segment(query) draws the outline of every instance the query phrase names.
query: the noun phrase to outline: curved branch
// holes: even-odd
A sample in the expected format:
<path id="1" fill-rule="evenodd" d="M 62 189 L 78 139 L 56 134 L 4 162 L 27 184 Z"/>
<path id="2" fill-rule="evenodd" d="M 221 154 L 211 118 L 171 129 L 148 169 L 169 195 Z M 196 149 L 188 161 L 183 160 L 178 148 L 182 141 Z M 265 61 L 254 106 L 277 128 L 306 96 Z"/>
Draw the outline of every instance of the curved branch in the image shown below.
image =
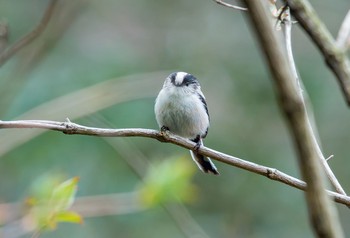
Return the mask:
<path id="1" fill-rule="evenodd" d="M 30 32 L 24 36 L 16 42 L 10 47 L 3 51 L 0 55 L 0 67 L 16 53 L 21 49 L 30 43 L 42 33 L 46 27 L 48 23 L 51 18 L 53 11 L 57 2 L 57 0 L 51 0 L 41 20 L 37 26 Z"/>
<path id="2" fill-rule="evenodd" d="M 195 147 L 195 143 L 191 141 L 170 133 L 163 133 L 156 130 L 136 128 L 120 129 L 113 129 L 89 127 L 73 123 L 68 120 L 65 122 L 42 120 L 18 120 L 16 121 L 0 121 L 0 129 L 4 129 L 17 128 L 17 129 L 30 128 L 45 129 L 63 132 L 64 134 L 73 135 L 73 134 L 82 135 L 106 137 L 143 137 L 155 139 L 162 142 L 171 143 L 191 150 Z M 221 162 L 261 175 L 266 177 L 272 180 L 280 182 L 303 191 L 306 191 L 306 183 L 300 180 L 282 172 L 276 169 L 261 165 L 232 156 L 219 152 L 204 146 L 201 146 L 198 150 L 199 153 Z M 327 190 L 327 194 L 336 202 L 346 205 L 350 205 L 350 197 L 334 192 Z"/>
<path id="3" fill-rule="evenodd" d="M 214 0 L 217 4 L 222 5 L 226 7 L 231 8 L 237 10 L 246 11 L 249 9 L 242 7 L 236 6 L 225 2 L 221 0 Z"/>
<path id="4" fill-rule="evenodd" d="M 348 106 L 350 106 L 350 64 L 349 60 L 346 55 L 345 49 L 342 49 L 337 46 L 337 44 L 326 27 L 323 23 L 319 18 L 309 2 L 305 0 L 284 0 L 290 8 L 293 15 L 317 46 L 323 55 L 328 66 L 333 72 L 337 78 Z"/>

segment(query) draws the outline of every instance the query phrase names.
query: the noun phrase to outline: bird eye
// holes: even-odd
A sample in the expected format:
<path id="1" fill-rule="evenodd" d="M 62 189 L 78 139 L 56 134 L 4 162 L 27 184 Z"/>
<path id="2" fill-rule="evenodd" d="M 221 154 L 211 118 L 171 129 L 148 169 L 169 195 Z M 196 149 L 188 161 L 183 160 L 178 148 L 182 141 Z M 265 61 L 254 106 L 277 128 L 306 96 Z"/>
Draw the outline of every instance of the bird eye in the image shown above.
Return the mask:
<path id="1" fill-rule="evenodd" d="M 190 84 L 188 83 L 184 84 L 188 87 Z"/>

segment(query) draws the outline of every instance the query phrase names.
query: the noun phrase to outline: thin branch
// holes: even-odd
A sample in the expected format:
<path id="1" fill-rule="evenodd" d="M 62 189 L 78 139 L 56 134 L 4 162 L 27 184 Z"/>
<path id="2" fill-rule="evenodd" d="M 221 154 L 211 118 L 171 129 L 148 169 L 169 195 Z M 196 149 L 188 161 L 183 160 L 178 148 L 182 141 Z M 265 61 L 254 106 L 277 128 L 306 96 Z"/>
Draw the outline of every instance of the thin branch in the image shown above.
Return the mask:
<path id="1" fill-rule="evenodd" d="M 284 0 L 285 2 L 290 8 L 293 15 L 317 46 L 323 55 L 326 62 L 329 67 L 333 72 L 337 78 L 344 97 L 349 107 L 350 105 L 350 62 L 346 55 L 345 51 L 339 48 L 327 28 L 319 18 L 309 2 L 306 0 Z"/>
<path id="2" fill-rule="evenodd" d="M 299 92 L 302 96 L 302 88 L 300 84 L 300 81 L 298 71 L 296 67 L 296 66 L 293 54 L 292 47 L 291 37 L 292 23 L 290 14 L 290 10 L 288 6 L 285 6 L 281 12 L 280 14 L 285 16 L 282 20 L 281 16 L 279 18 L 283 23 L 284 27 L 285 41 L 286 46 L 287 58 L 291 67 L 292 72 L 295 80 L 294 80 L 297 84 L 299 88 Z"/>
<path id="3" fill-rule="evenodd" d="M 258 41 L 266 59 L 276 87 L 280 107 L 285 116 L 287 122 L 298 154 L 299 164 L 302 176 L 307 183 L 306 198 L 309 212 L 309 216 L 314 230 L 318 237 L 343 237 L 343 235 L 334 206 L 330 202 L 324 190 L 325 186 L 319 161 L 319 157 L 315 143 L 313 133 L 308 122 L 308 118 L 304 102 L 299 89 L 295 82 L 295 78 L 292 70 L 285 55 L 285 50 L 282 46 L 281 41 L 273 27 L 272 21 L 266 5 L 263 1 L 249 0 L 244 0 L 249 10 L 248 16 L 251 22 L 251 26 L 255 31 Z"/>
<path id="4" fill-rule="evenodd" d="M 46 27 L 51 17 L 57 2 L 59 2 L 56 0 L 51 0 L 41 20 L 37 26 L 30 32 L 24 36 L 16 42 L 10 47 L 3 51 L 0 55 L 0 67 L 15 54 L 21 49 L 30 43 L 42 33 Z"/>
<path id="5" fill-rule="evenodd" d="M 330 155 L 327 159 L 326 157 L 326 161 L 327 161 L 333 158 L 334 156 L 335 155 Z"/>
<path id="6" fill-rule="evenodd" d="M 72 134 L 107 137 L 143 137 L 155 139 L 162 142 L 170 143 L 189 149 L 193 149 L 196 144 L 191 141 L 169 133 L 162 133 L 156 130 L 131 128 L 127 129 L 113 129 L 89 127 L 70 122 L 63 122 L 40 120 L 19 120 L 17 121 L 0 121 L 0 129 L 15 129 L 32 128 L 45 129 L 63 132 L 65 134 L 74 135 Z M 198 152 L 213 159 L 263 176 L 268 178 L 285 184 L 301 190 L 306 190 L 306 183 L 285 173 L 281 172 L 274 168 L 267 167 L 216 151 L 202 145 L 198 150 Z M 346 205 L 350 205 L 350 197 L 327 190 L 327 194 L 336 202 Z"/>
<path id="7" fill-rule="evenodd" d="M 298 91 L 300 97 L 303 101 L 304 106 L 307 108 L 306 113 L 308 114 L 306 118 L 309 129 L 312 134 L 313 142 L 322 165 L 324 168 L 327 176 L 337 192 L 346 195 L 346 194 L 327 162 L 327 160 L 323 154 L 320 146 L 315 135 L 318 134 L 316 126 L 312 126 L 309 115 L 313 115 L 312 109 L 310 105 L 307 107 L 307 100 L 304 98 L 308 98 L 306 93 L 306 97 L 304 97 L 302 83 L 299 76 L 296 66 L 292 51 L 291 34 L 292 24 L 289 7 L 284 8 L 285 16 L 282 20 L 283 21 L 284 37 L 285 41 L 287 56 L 296 83 L 299 89 Z"/>
<path id="8" fill-rule="evenodd" d="M 338 33 L 337 40 L 336 42 L 338 46 L 340 49 L 344 49 L 344 51 L 348 50 L 350 47 L 350 10 L 349 10 L 342 24 Z"/>
<path id="9" fill-rule="evenodd" d="M 214 0 L 217 4 L 222 5 L 226 7 L 227 7 L 237 10 L 246 11 L 249 9 L 242 7 L 236 6 L 225 2 L 221 0 Z"/>

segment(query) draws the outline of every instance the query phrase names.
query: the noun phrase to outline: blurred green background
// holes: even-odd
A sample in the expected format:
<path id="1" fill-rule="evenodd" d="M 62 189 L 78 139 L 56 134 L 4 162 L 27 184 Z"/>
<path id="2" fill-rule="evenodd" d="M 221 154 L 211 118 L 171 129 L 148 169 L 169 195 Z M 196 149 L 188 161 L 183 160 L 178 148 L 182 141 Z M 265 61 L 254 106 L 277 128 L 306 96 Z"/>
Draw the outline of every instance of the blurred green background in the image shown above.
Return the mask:
<path id="1" fill-rule="evenodd" d="M 204 145 L 240 158 L 277 169 L 296 177 L 300 177 L 291 140 L 276 102 L 271 80 L 243 12 L 219 6 L 210 0 L 149 1 L 105 0 L 60 0 L 44 33 L 0 68 L 0 120 L 31 119 L 46 119 L 64 121 L 67 117 L 75 122 L 90 126 L 122 128 L 135 127 L 157 129 L 153 111 L 154 100 L 168 74 L 175 71 L 185 71 L 194 74 L 199 80 L 206 96 L 211 117 L 211 126 Z M 58 171 L 69 177 L 80 176 L 78 197 L 106 194 L 115 194 L 134 191 L 141 180 L 127 162 L 147 158 L 155 163 L 174 156 L 190 158 L 188 151 L 175 146 L 144 138 L 114 138 L 108 141 L 102 138 L 83 136 L 69 136 L 56 132 L 11 129 L 0 131 L 0 203 L 21 202 L 27 196 L 28 188 L 42 174 Z M 185 206 L 193 218 L 209 237 L 313 237 L 309 224 L 303 193 L 295 189 L 243 170 L 216 162 L 221 175 L 217 177 L 204 174 L 197 169 L 192 182 L 197 188 L 197 199 Z M 296 24 L 293 29 L 293 45 L 296 62 L 312 104 L 325 156 L 334 155 L 330 165 L 346 191 L 350 192 L 348 161 L 350 134 L 350 114 L 333 75 L 324 64 L 322 56 Z M 186 237 L 161 205 L 138 212 L 86 218 L 83 225 L 62 224 L 53 232 L 45 233 L 40 237 Z M 31 30 L 40 20 L 48 2 L 44 0 L 0 0 L 0 20 L 9 26 L 9 45 Z M 349 0 L 329 1 L 310 1 L 334 36 L 350 6 Z M 337 205 L 345 233 L 350 235 L 350 211 L 344 205 Z"/>

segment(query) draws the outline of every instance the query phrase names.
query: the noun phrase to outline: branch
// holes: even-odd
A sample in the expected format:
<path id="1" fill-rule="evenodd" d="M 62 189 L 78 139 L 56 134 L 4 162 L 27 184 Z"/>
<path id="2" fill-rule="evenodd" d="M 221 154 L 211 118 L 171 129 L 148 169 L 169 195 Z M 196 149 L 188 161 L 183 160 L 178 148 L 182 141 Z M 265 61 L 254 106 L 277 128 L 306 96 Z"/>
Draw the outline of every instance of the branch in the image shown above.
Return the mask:
<path id="1" fill-rule="evenodd" d="M 242 7 L 237 6 L 230 4 L 229 4 L 221 0 L 214 0 L 217 4 L 222 5 L 226 7 L 227 7 L 237 10 L 246 11 L 249 9 Z"/>
<path id="2" fill-rule="evenodd" d="M 117 215 L 141 211 L 147 208 L 141 204 L 136 192 L 131 192 L 131 193 L 102 195 L 83 197 L 77 197 L 72 206 L 72 210 L 76 211 L 85 218 L 90 217 L 94 217 L 110 215 Z M 137 176 L 143 181 L 148 169 L 152 165 L 146 156 L 128 140 L 116 140 L 110 137 L 104 137 L 103 139 L 115 150 Z M 191 215 L 185 206 L 180 203 L 162 203 L 160 204 L 181 232 L 183 233 L 184 237 L 197 237 L 210 238 Z M 21 205 L 17 203 L 9 203 L 5 204 L 0 204 L 0 225 L 7 223 L 3 229 L 0 228 L 0 238 L 3 230 L 5 234 L 12 238 L 18 237 L 22 234 L 31 232 L 34 230 L 26 230 L 22 232 L 24 224 L 29 222 L 15 222 L 16 218 L 21 217 Z M 106 126 L 113 126 L 110 122 L 100 115 L 99 116 L 87 119 L 88 123 L 97 123 Z M 16 233 L 11 236 L 5 232 L 13 230 Z M 26 221 L 26 216 L 18 221 Z"/>
<path id="3" fill-rule="evenodd" d="M 306 198 L 308 206 L 310 219 L 314 230 L 319 237 L 343 237 L 342 230 L 335 212 L 335 209 L 329 201 L 324 190 L 325 186 L 319 161 L 319 156 L 317 152 L 317 147 L 314 142 L 314 136 L 308 121 L 308 117 L 302 96 L 294 77 L 292 69 L 285 54 L 285 51 L 277 34 L 273 28 L 273 24 L 269 13 L 266 4 L 260 1 L 252 0 L 244 0 L 250 11 L 248 15 L 251 21 L 251 26 L 254 29 L 273 78 L 278 96 L 280 107 L 286 118 L 298 155 L 300 169 L 303 177 L 307 183 Z"/>
<path id="4" fill-rule="evenodd" d="M 308 100 L 308 96 L 305 92 L 303 95 L 303 86 L 298 73 L 294 59 L 292 50 L 291 35 L 292 24 L 289 7 L 284 8 L 285 16 L 283 20 L 283 26 L 287 58 L 297 85 L 299 89 L 299 93 L 307 110 L 309 115 L 313 116 L 313 112 L 311 106 L 307 104 Z M 347 195 L 334 174 L 327 162 L 327 160 L 324 156 L 322 152 L 321 148 L 317 141 L 316 135 L 318 135 L 317 129 L 315 125 L 311 123 L 310 116 L 307 116 L 307 121 L 309 128 L 310 132 L 312 132 L 313 141 L 315 145 L 321 163 L 325 170 L 326 174 L 336 191 L 341 194 Z"/>
<path id="5" fill-rule="evenodd" d="M 171 143 L 191 150 L 195 147 L 196 143 L 170 133 L 162 133 L 156 130 L 131 128 L 127 129 L 110 129 L 89 127 L 70 122 L 71 121 L 62 122 L 42 120 L 18 120 L 16 121 L 0 121 L 0 129 L 4 129 L 17 128 L 17 129 L 30 128 L 46 129 L 50 130 L 59 131 L 69 135 L 77 134 L 82 135 L 106 137 L 144 137 L 158 140 L 162 142 Z M 198 150 L 199 153 L 221 162 L 249 171 L 263 176 L 301 190 L 306 190 L 306 183 L 285 173 L 281 172 L 274 168 L 267 167 L 216 151 L 202 145 Z M 350 205 L 350 197 L 327 190 L 327 194 L 336 202 L 346 205 Z"/>
<path id="6" fill-rule="evenodd" d="M 349 107 L 350 105 L 350 63 L 347 57 L 344 49 L 340 49 L 337 45 L 330 33 L 327 29 L 323 23 L 319 18 L 309 2 L 306 0 L 284 0 L 290 8 L 293 15 L 317 46 L 323 55 L 328 66 L 333 72 L 337 78 L 345 99 Z"/>
<path id="7" fill-rule="evenodd" d="M 51 17 L 57 2 L 57 0 L 51 0 L 41 20 L 37 26 L 30 32 L 26 35 L 24 36 L 16 42 L 10 47 L 3 51 L 0 55 L 0 67 L 16 53 L 21 49 L 30 43 L 42 33 L 46 27 Z"/>

